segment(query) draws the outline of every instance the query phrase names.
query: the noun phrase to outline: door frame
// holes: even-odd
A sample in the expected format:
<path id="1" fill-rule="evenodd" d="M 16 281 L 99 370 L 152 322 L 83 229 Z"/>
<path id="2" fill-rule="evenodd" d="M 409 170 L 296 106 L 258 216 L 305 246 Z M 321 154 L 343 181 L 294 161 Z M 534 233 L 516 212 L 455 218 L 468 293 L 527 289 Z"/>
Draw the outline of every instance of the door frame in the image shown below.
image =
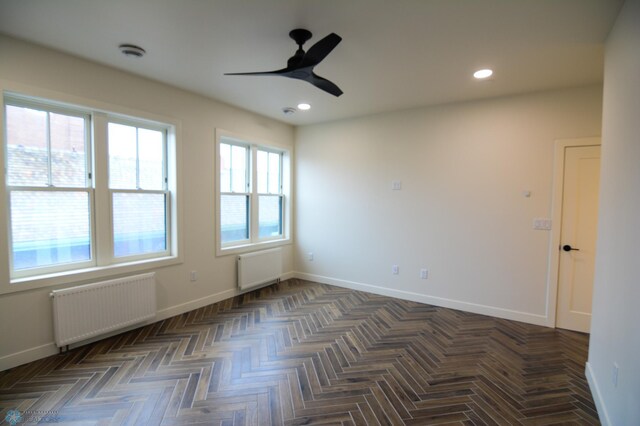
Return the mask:
<path id="1" fill-rule="evenodd" d="M 549 264 L 547 281 L 548 283 L 547 306 L 547 326 L 556 328 L 558 289 L 559 291 L 559 272 L 561 235 L 563 196 L 565 161 L 565 149 L 569 147 L 594 146 L 601 146 L 601 136 L 595 137 L 591 137 L 564 139 L 557 139 L 554 143 L 554 156 L 551 218 L 552 224 L 549 247 Z"/>

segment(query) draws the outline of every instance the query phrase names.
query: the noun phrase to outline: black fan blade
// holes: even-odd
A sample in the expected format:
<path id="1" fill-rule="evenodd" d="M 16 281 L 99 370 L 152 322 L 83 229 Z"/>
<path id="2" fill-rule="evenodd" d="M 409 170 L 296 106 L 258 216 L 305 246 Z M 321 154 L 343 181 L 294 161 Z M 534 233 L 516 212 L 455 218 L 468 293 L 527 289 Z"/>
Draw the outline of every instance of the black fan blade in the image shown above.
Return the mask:
<path id="1" fill-rule="evenodd" d="M 302 67 L 314 66 L 318 64 L 341 42 L 342 38 L 335 33 L 331 33 L 310 47 L 306 53 L 300 65 Z"/>
<path id="2" fill-rule="evenodd" d="M 223 75 L 267 76 L 278 76 L 291 78 L 306 81 L 320 89 L 337 97 L 343 94 L 342 90 L 334 83 L 313 73 L 313 68 L 317 65 L 341 42 L 342 38 L 335 33 L 331 33 L 316 43 L 302 56 L 302 51 L 300 46 L 294 57 L 289 59 L 289 66 L 283 69 L 273 71 L 259 72 L 231 73 L 226 73 Z M 292 36 L 299 46 L 304 43 L 308 37 L 303 40 L 299 40 Z M 299 30 L 295 30 L 291 33 L 293 34 Z M 299 59 L 301 55 L 303 59 Z"/>
<path id="3" fill-rule="evenodd" d="M 322 90 L 331 94 L 337 97 L 343 94 L 342 90 L 338 86 L 332 82 L 319 76 L 313 73 L 310 77 L 304 80 L 308 82 Z"/>
<path id="4" fill-rule="evenodd" d="M 288 67 L 283 69 L 265 72 L 256 72 L 234 73 L 226 73 L 223 75 L 246 75 L 263 76 L 267 76 L 272 75 L 270 76 L 284 75 L 290 72 L 291 71 Z"/>

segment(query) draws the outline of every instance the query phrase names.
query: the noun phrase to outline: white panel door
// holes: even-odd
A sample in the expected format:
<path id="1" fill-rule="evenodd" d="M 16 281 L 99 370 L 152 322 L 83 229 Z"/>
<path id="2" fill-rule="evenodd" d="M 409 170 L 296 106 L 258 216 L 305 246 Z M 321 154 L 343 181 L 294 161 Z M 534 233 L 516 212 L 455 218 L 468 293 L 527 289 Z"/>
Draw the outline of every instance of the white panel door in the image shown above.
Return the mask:
<path id="1" fill-rule="evenodd" d="M 590 328 L 596 243 L 600 166 L 600 146 L 578 146 L 565 148 L 561 234 L 559 270 L 557 314 L 556 323 L 557 327 L 583 332 L 589 332 Z"/>

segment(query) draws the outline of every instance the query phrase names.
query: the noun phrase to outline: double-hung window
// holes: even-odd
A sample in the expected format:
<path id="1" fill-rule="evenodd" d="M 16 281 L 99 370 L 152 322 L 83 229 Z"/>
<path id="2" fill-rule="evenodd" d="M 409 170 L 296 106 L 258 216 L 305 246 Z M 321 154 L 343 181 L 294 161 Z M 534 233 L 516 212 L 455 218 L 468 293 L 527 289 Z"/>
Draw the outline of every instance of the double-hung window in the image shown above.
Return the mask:
<path id="1" fill-rule="evenodd" d="M 89 138 L 90 120 L 88 115 L 65 109 L 13 103 L 5 106 L 6 131 L 6 180 L 10 209 L 11 266 L 15 276 L 27 275 L 30 270 L 39 270 L 44 273 L 67 269 L 72 265 L 79 268 L 92 265 L 95 257 L 93 239 L 93 196 Z"/>
<path id="2" fill-rule="evenodd" d="M 62 272 L 66 274 L 102 270 L 123 265 L 133 268 L 136 263 L 176 256 L 177 246 L 171 242 L 176 233 L 172 202 L 175 198 L 175 143 L 169 151 L 168 136 L 174 127 L 147 120 L 67 106 L 51 102 L 16 96 L 4 96 L 6 184 L 9 213 L 9 251 L 12 280 L 47 276 Z"/>
<path id="3" fill-rule="evenodd" d="M 264 239 L 281 238 L 283 233 L 283 202 L 284 200 L 282 178 L 282 170 L 283 154 L 282 152 L 258 148 L 256 153 L 257 159 L 256 171 L 258 212 L 258 239 Z"/>
<path id="4" fill-rule="evenodd" d="M 147 128 L 116 122 L 109 122 L 108 127 L 109 185 L 112 219 L 112 228 L 113 256 L 116 258 L 156 256 L 160 254 L 167 254 L 168 248 L 169 203 L 170 197 L 167 188 L 166 149 L 166 129 Z"/>
<path id="5" fill-rule="evenodd" d="M 223 245 L 246 243 L 250 242 L 250 206 L 251 198 L 250 175 L 250 164 L 249 146 L 231 142 L 226 140 L 219 144 L 220 178 L 220 238 Z"/>
<path id="6" fill-rule="evenodd" d="M 219 182 L 218 213 L 218 253 L 234 252 L 238 249 L 249 249 L 254 246 L 266 246 L 281 243 L 288 240 L 287 230 L 288 182 L 288 152 L 280 148 L 255 144 L 229 136 L 223 135 L 218 138 L 218 178 Z"/>

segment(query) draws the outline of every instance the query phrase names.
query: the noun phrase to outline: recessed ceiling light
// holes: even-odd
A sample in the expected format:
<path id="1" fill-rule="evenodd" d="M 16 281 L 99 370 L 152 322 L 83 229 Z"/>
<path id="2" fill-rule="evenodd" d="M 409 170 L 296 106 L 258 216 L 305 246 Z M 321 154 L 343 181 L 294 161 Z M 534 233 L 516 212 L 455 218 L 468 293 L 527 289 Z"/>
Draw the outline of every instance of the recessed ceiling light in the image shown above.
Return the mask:
<path id="1" fill-rule="evenodd" d="M 144 49 L 138 46 L 130 44 L 121 44 L 120 46 L 119 44 L 119 49 L 124 55 L 132 57 L 137 57 L 139 58 L 143 56 L 146 52 Z"/>
<path id="2" fill-rule="evenodd" d="M 311 105 L 307 103 L 301 103 L 297 105 L 297 106 L 299 110 L 309 110 L 311 107 Z"/>
<path id="3" fill-rule="evenodd" d="M 490 77 L 493 73 L 494 72 L 490 69 L 482 69 L 475 72 L 474 72 L 473 76 L 477 79 L 484 79 Z"/>

